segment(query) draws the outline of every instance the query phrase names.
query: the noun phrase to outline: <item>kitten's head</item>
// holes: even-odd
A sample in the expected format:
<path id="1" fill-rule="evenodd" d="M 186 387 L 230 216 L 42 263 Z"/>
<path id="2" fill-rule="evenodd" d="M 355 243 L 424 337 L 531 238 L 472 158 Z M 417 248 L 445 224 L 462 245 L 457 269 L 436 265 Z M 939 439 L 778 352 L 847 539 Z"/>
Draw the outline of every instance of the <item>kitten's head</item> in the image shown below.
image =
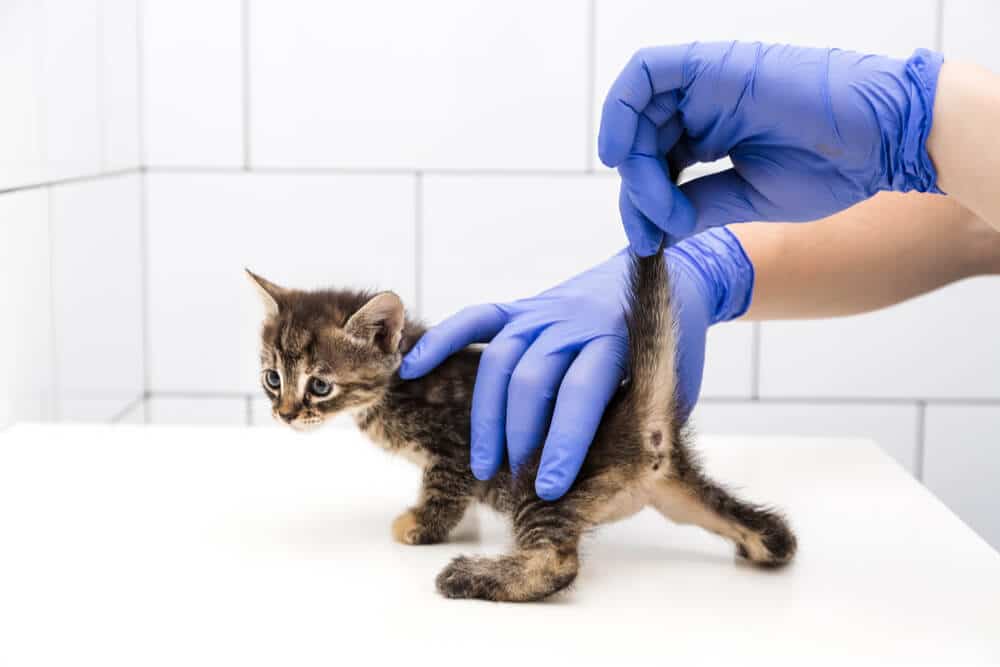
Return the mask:
<path id="1" fill-rule="evenodd" d="M 398 296 L 390 291 L 373 294 L 337 290 L 301 291 L 282 288 L 246 270 L 266 309 L 262 330 L 260 382 L 265 393 L 272 401 L 272 414 L 278 420 L 298 430 L 305 430 L 320 425 L 327 418 L 347 410 L 353 411 L 366 408 L 380 401 L 401 361 L 400 343 L 404 324 L 404 307 Z"/>

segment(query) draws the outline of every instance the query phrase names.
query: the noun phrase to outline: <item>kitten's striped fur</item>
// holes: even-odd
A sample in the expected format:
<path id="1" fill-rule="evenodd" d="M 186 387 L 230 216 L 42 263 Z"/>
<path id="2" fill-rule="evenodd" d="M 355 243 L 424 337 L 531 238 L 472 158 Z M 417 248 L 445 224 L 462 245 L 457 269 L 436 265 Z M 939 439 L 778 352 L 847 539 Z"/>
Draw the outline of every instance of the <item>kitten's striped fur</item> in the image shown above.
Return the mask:
<path id="1" fill-rule="evenodd" d="M 312 424 L 343 410 L 352 410 L 359 427 L 381 447 L 405 455 L 423 468 L 423 483 L 417 502 L 392 523 L 392 537 L 406 544 L 427 544 L 445 541 L 472 501 L 484 502 L 511 517 L 515 541 L 513 552 L 497 557 L 465 556 L 454 559 L 437 577 L 437 589 L 447 597 L 513 601 L 539 600 L 566 587 L 575 579 L 579 566 L 578 545 L 583 534 L 601 524 L 624 518 L 649 505 L 676 522 L 697 524 L 734 542 L 739 555 L 761 565 L 781 565 L 793 557 L 797 541 L 783 518 L 775 511 L 743 502 L 705 476 L 690 450 L 690 440 L 676 403 L 675 339 L 667 272 L 662 253 L 633 261 L 630 288 L 629 334 L 631 379 L 612 400 L 572 490 L 557 502 L 544 502 L 533 492 L 539 453 L 513 477 L 506 465 L 490 482 L 476 481 L 469 468 L 471 395 L 481 352 L 472 348 L 460 351 L 427 376 L 403 382 L 396 373 L 400 361 L 424 330 L 404 317 L 402 303 L 392 293 L 370 294 L 339 290 L 303 292 L 281 288 L 252 275 L 269 310 L 262 329 L 262 368 L 278 370 L 284 380 L 280 393 L 263 386 L 273 401 L 276 415 L 295 426 Z M 320 398 L 304 392 L 303 374 L 320 377 L 337 387 L 330 397 Z"/>

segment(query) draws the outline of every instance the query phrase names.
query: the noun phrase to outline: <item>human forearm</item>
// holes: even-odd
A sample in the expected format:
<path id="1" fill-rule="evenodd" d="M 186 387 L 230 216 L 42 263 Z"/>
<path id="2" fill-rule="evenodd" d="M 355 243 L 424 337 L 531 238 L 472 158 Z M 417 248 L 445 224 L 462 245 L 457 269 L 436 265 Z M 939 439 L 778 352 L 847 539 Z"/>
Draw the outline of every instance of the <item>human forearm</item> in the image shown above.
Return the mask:
<path id="1" fill-rule="evenodd" d="M 755 269 L 756 277 L 751 304 L 744 320 L 823 318 L 857 314 L 894 304 L 969 276 L 1000 272 L 1000 234 L 950 198 L 935 195 L 883 193 L 846 211 L 806 225 L 754 223 L 729 227 L 742 244 Z"/>
<path id="2" fill-rule="evenodd" d="M 996 121 L 1000 114 L 1000 76 L 974 64 L 948 62 L 941 68 L 934 108 L 934 120 L 927 142 L 928 150 L 937 170 L 939 187 L 992 226 L 1000 230 L 1000 190 L 996 187 L 1000 176 L 1000 136 L 996 128 Z"/>

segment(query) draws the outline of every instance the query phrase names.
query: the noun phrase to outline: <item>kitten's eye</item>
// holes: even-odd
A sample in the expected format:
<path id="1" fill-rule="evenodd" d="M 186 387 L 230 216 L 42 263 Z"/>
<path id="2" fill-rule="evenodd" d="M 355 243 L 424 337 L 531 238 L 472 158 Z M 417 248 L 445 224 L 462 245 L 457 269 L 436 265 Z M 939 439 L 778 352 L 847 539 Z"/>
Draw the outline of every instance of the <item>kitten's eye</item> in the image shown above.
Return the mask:
<path id="1" fill-rule="evenodd" d="M 276 390 L 280 389 L 281 385 L 281 379 L 279 373 L 274 370 L 267 370 L 264 375 L 264 381 L 269 388 Z"/>
<path id="2" fill-rule="evenodd" d="M 309 385 L 309 391 L 315 395 L 321 397 L 329 395 L 332 389 L 332 385 L 329 383 L 319 378 L 310 378 Z"/>

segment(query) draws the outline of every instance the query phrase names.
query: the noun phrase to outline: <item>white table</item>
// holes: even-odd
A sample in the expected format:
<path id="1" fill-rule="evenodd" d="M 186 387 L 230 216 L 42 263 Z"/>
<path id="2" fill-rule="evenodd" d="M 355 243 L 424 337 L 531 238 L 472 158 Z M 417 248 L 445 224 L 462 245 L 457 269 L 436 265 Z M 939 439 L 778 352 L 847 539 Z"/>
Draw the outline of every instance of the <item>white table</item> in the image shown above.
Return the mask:
<path id="1" fill-rule="evenodd" d="M 1000 660 L 1000 556 L 874 445 L 863 440 L 702 438 L 706 462 L 714 476 L 742 488 L 747 496 L 785 507 L 801 539 L 798 560 L 789 568 L 769 573 L 735 562 L 730 545 L 695 528 L 674 526 L 650 511 L 600 531 L 585 544 L 582 573 L 574 590 L 545 604 L 517 605 L 445 600 L 434 591 L 434 575 L 457 553 L 499 551 L 506 542 L 505 524 L 486 510 L 479 510 L 479 527 L 466 525 L 455 544 L 409 548 L 390 541 L 389 523 L 412 499 L 418 475 L 412 465 L 375 450 L 351 430 L 333 428 L 306 436 L 275 429 L 18 425 L 0 434 L 0 666 L 29 665 L 319 665 L 392 664 L 617 665 L 752 664 L 997 664 Z"/>

